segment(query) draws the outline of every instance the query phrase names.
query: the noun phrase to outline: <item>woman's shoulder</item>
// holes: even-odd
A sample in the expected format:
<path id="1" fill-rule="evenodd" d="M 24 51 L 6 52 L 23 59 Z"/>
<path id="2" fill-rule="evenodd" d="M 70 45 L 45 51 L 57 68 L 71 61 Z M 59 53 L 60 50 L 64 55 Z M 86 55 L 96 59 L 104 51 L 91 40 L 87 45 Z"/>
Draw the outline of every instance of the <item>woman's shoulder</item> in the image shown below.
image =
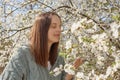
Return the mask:
<path id="1" fill-rule="evenodd" d="M 13 52 L 11 58 L 15 59 L 18 58 L 16 59 L 21 59 L 25 57 L 26 55 L 30 53 L 30 51 L 29 44 L 19 44 L 21 45 L 17 45 L 13 50 Z"/>

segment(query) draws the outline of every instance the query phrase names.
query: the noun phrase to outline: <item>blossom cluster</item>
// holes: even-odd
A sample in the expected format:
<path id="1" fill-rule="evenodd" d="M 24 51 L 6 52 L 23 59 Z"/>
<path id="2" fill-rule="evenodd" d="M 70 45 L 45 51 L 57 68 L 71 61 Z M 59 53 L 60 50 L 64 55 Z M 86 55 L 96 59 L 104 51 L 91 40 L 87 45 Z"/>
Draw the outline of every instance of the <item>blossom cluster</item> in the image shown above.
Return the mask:
<path id="1" fill-rule="evenodd" d="M 120 50 L 115 44 L 114 46 L 112 41 L 111 43 L 111 38 L 115 40 L 115 39 L 119 39 L 120 35 L 118 34 L 120 33 L 119 30 L 120 26 L 119 23 L 116 23 L 114 22 L 109 25 L 110 26 L 108 30 L 107 28 L 103 31 L 100 27 L 100 26 L 95 23 L 95 22 L 91 20 L 87 20 L 87 18 L 84 18 L 77 22 L 72 25 L 69 29 L 62 32 L 62 36 L 60 48 L 61 49 L 61 53 L 65 58 L 66 64 L 64 69 L 65 71 L 66 72 L 70 74 L 75 75 L 75 79 L 88 80 L 100 80 L 115 79 L 115 73 L 119 72 L 120 66 Z M 75 70 L 72 66 L 73 63 L 77 57 L 80 57 L 86 60 L 78 69 L 79 70 Z"/>

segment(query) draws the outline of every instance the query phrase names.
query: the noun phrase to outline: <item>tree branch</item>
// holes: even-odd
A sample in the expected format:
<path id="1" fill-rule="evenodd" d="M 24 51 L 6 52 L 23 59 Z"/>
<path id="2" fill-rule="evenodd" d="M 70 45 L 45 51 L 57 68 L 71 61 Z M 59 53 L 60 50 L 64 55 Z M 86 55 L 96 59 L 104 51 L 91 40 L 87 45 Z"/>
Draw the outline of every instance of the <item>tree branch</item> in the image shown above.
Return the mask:
<path id="1" fill-rule="evenodd" d="M 27 27 L 25 27 L 20 29 L 16 29 L 4 30 L 0 32 L 1 33 L 5 32 L 6 31 L 20 31 L 31 28 L 31 26 Z"/>
<path id="2" fill-rule="evenodd" d="M 12 13 L 20 8 L 24 7 L 25 6 L 34 2 L 36 1 L 31 1 L 27 3 L 22 5 L 22 6 L 19 7 L 15 9 L 6 15 L 5 17 L 7 17 L 12 14 Z"/>
<path id="3" fill-rule="evenodd" d="M 46 6 L 53 10 L 55 10 L 50 6 L 49 6 L 46 4 L 42 2 L 38 1 L 37 2 L 41 3 L 41 4 Z"/>
<path id="4" fill-rule="evenodd" d="M 9 38 L 13 36 L 19 32 L 26 29 L 31 28 L 31 25 L 30 27 L 26 27 L 21 29 L 16 30 L 18 29 L 8 30 L 3 30 L 6 31 L 17 31 L 15 33 L 10 36 L 4 38 L 0 40 L 1 41 L 2 41 Z"/>
<path id="5" fill-rule="evenodd" d="M 15 33 L 10 36 L 4 38 L 0 40 L 1 41 L 2 41 L 11 37 L 18 33 L 20 31 L 16 31 Z"/>
<path id="6" fill-rule="evenodd" d="M 88 16 L 82 13 L 77 13 L 80 15 L 87 18 L 88 19 L 94 20 L 92 21 L 96 23 L 96 24 L 100 24 L 100 23 Z M 64 8 L 73 9 L 71 10 L 77 11 L 77 10 L 71 7 L 66 5 L 67 6 L 61 6 L 55 9 L 54 10 L 54 11 L 59 9 Z M 76 15 L 71 12 L 71 11 L 67 10 L 69 12 L 74 15 Z M 103 30 L 104 30 L 101 26 L 99 27 Z"/>
<path id="7" fill-rule="evenodd" d="M 113 43 L 119 50 L 120 48 L 120 44 L 116 44 L 115 40 L 113 40 L 111 36 L 109 34 L 105 29 L 104 26 L 110 26 L 104 23 L 102 23 L 102 24 L 98 22 L 90 17 L 82 13 L 77 13 L 80 15 L 87 18 L 88 19 L 94 20 L 92 21 L 95 22 L 97 24 L 98 24 L 99 27 L 108 34 L 108 36 L 111 41 L 111 43 Z M 78 11 L 75 9 L 73 9 L 69 6 L 61 6 L 55 9 L 56 10 L 63 8 L 66 8 L 71 9 L 75 11 Z M 76 15 L 71 12 L 71 11 L 67 10 L 68 12 L 74 15 Z M 105 25 L 102 25 L 103 24 Z M 119 40 L 118 41 L 119 43 Z"/>

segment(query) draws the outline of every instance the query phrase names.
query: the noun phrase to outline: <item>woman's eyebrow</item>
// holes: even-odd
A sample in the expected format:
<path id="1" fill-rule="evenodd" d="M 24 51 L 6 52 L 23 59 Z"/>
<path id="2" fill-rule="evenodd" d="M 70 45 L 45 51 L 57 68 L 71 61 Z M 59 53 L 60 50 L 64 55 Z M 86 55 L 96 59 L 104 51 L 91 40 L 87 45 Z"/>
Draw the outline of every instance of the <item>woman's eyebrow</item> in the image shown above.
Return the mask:
<path id="1" fill-rule="evenodd" d="M 52 25 L 57 25 L 57 23 L 52 23 Z M 61 26 L 61 25 L 62 24 L 58 25 Z"/>
<path id="2" fill-rule="evenodd" d="M 55 25 L 58 23 L 51 23 Z"/>

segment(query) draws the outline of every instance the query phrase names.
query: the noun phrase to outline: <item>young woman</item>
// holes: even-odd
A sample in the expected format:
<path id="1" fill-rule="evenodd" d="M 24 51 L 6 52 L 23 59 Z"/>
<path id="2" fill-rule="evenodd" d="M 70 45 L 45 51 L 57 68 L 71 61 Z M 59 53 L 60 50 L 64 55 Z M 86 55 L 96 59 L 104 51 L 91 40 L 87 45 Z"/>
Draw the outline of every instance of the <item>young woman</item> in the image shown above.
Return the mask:
<path id="1" fill-rule="evenodd" d="M 66 74 L 63 70 L 59 75 L 55 76 L 54 76 L 48 73 L 51 71 L 56 67 L 57 67 L 60 65 L 64 65 L 64 59 L 58 55 L 58 46 L 60 37 L 61 29 L 61 19 L 56 13 L 52 12 L 45 12 L 47 13 L 43 13 L 37 16 L 33 25 L 31 29 L 31 32 L 29 44 L 25 45 L 23 45 L 16 50 L 15 50 L 14 54 L 9 62 L 5 68 L 1 76 L 1 80 L 72 80 L 73 75 Z M 77 59 L 74 64 L 74 67 L 77 68 L 78 68 L 81 63 L 81 59 Z"/>

